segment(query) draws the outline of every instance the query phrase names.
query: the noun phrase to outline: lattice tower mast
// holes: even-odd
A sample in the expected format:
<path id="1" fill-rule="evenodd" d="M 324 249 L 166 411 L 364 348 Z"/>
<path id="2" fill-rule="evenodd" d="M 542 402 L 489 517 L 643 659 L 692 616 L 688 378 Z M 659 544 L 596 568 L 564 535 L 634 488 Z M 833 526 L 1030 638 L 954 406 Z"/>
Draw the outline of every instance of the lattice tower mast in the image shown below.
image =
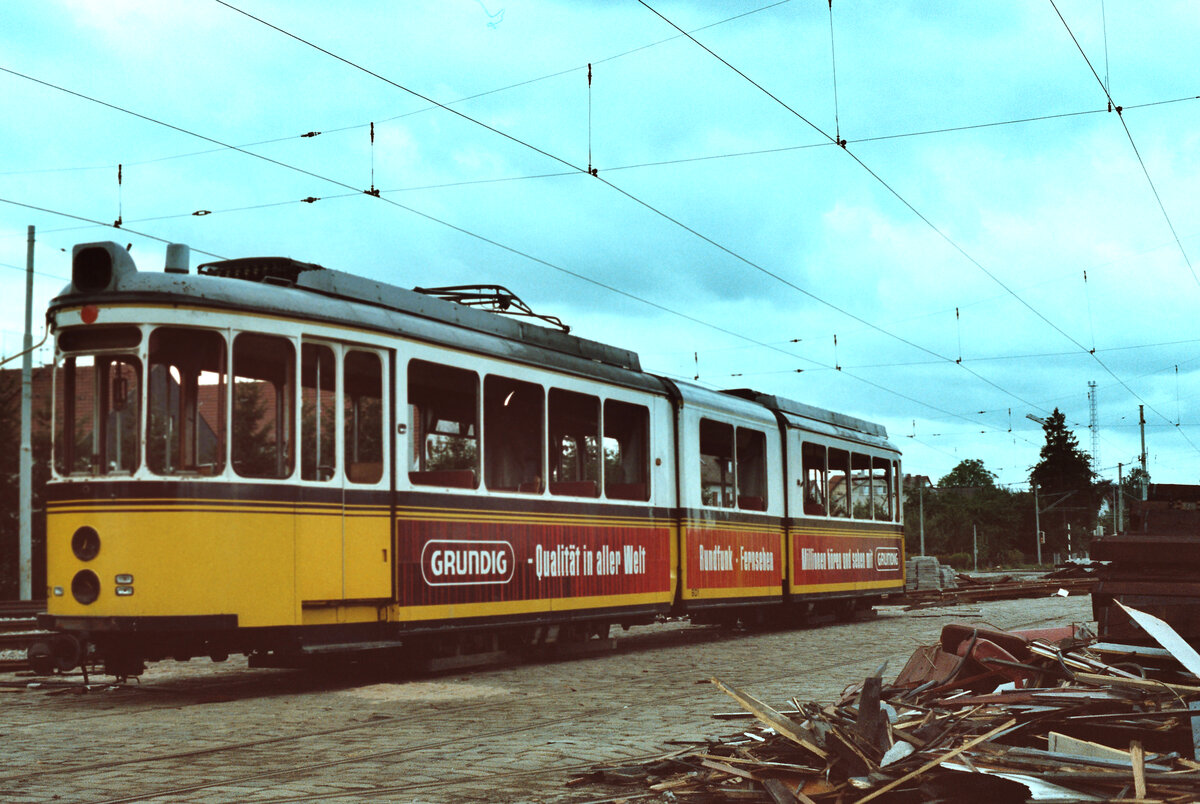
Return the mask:
<path id="1" fill-rule="evenodd" d="M 1097 406 L 1097 383 L 1094 381 L 1089 381 L 1090 422 L 1089 427 L 1091 431 L 1091 452 L 1093 463 L 1093 469 L 1098 469 L 1100 463 Z"/>

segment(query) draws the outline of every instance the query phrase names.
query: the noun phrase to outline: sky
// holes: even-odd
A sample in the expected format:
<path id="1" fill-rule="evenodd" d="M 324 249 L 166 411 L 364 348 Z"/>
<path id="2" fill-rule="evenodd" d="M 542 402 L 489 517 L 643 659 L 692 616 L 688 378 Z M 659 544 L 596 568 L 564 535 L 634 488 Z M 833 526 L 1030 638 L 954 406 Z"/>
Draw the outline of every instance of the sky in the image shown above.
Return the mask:
<path id="1" fill-rule="evenodd" d="M 129 245 L 140 270 L 161 270 L 168 241 L 190 245 L 193 260 L 282 255 L 404 286 L 500 284 L 584 337 L 636 350 L 644 370 L 717 388 L 749 387 L 884 424 L 909 473 L 941 478 L 962 460 L 977 459 L 1003 484 L 1024 488 L 1045 438 L 1037 422 L 1059 408 L 1102 478 L 1114 479 L 1140 460 L 1139 407 L 1144 410 L 1147 463 L 1153 482 L 1200 483 L 1200 199 L 1200 14 L 1193 3 L 1078 0 L 973 3 L 825 0 L 695 2 L 463 0 L 328 3 L 309 0 L 8 0 L 0 9 L 0 355 L 21 351 L 28 225 L 35 226 L 35 341 L 48 303 L 67 281 L 73 244 L 109 240 Z M 1093 381 L 1097 429 L 1090 429 Z"/>

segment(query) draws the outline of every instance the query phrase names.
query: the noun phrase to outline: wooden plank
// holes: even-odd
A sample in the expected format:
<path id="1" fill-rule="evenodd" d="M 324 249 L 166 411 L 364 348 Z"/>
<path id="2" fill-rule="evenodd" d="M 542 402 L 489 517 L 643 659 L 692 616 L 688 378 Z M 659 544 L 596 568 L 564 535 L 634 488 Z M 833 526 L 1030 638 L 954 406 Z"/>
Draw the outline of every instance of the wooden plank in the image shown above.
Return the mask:
<path id="1" fill-rule="evenodd" d="M 759 782 L 775 804 L 793 804 L 797 800 L 785 784 L 776 779 L 766 779 Z"/>
<path id="2" fill-rule="evenodd" d="M 702 766 L 730 775 L 750 780 L 757 780 L 752 772 L 740 769 L 723 762 L 705 759 L 700 761 Z"/>
<path id="3" fill-rule="evenodd" d="M 695 755 L 698 759 L 707 759 L 737 765 L 752 765 L 756 768 L 772 770 L 784 770 L 807 775 L 824 773 L 826 768 L 816 768 L 798 764 L 761 760 L 751 757 L 728 757 L 704 753 Z"/>
<path id="4" fill-rule="evenodd" d="M 1146 784 L 1144 762 L 1144 753 L 1142 745 L 1140 741 L 1135 740 L 1130 742 L 1130 755 L 1132 759 L 1132 766 L 1134 781 L 1135 798 L 1138 800 L 1145 800 L 1147 791 Z"/>
<path id="5" fill-rule="evenodd" d="M 1170 683 L 1148 679 L 1116 677 L 1090 673 L 1081 672 L 1075 674 L 1076 680 L 1095 686 L 1106 686 L 1123 687 L 1151 691 L 1185 693 L 1200 693 L 1200 686 L 1192 686 Z"/>
<path id="6" fill-rule="evenodd" d="M 887 720 L 882 715 L 880 706 L 881 698 L 882 679 L 878 676 L 872 676 L 865 679 L 859 698 L 855 727 L 860 736 L 868 743 L 878 748 L 882 742 L 881 738 L 884 731 L 883 724 Z"/>
<path id="7" fill-rule="evenodd" d="M 1163 647 L 1169 651 L 1186 669 L 1194 675 L 1200 676 L 1200 654 L 1167 623 L 1155 616 L 1124 605 L 1120 600 L 1113 600 L 1116 604 Z"/>
<path id="8" fill-rule="evenodd" d="M 1129 752 L 1051 731 L 1048 735 L 1048 750 L 1052 752 L 1087 757 L 1119 760 L 1128 762 L 1130 758 Z"/>
<path id="9" fill-rule="evenodd" d="M 848 776 L 865 776 L 877 769 L 877 764 L 863 753 L 854 743 L 851 735 L 844 732 L 831 723 L 825 740 L 826 744 L 847 766 Z"/>
<path id="10" fill-rule="evenodd" d="M 1016 724 L 1017 719 L 1010 719 L 1002 725 L 972 739 L 962 745 L 931 760 L 920 767 L 880 788 L 858 800 L 858 804 L 863 804 L 878 797 L 891 790 L 939 765 L 943 762 L 981 743 L 991 739 Z"/>
<path id="11" fill-rule="evenodd" d="M 794 722 L 763 702 L 735 688 L 729 686 L 713 676 L 711 682 L 749 711 L 757 718 L 780 734 L 822 759 L 828 759 L 828 753 L 809 741 Z"/>

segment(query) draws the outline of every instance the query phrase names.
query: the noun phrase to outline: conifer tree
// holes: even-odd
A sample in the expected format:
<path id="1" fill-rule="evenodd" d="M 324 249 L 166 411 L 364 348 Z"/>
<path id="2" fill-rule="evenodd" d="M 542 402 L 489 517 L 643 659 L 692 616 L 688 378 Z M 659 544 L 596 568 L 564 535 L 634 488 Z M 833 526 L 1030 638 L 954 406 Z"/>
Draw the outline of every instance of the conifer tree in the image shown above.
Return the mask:
<path id="1" fill-rule="evenodd" d="M 1041 518 L 1041 526 L 1046 535 L 1046 546 L 1053 551 L 1066 551 L 1069 525 L 1072 551 L 1078 553 L 1085 551 L 1096 522 L 1096 518 L 1102 494 L 1101 486 L 1097 483 L 1090 456 L 1081 450 L 1074 434 L 1067 428 L 1064 415 L 1056 408 L 1043 425 L 1046 442 L 1040 450 L 1040 460 L 1031 470 L 1031 480 L 1037 487 L 1041 507 L 1045 512 Z"/>

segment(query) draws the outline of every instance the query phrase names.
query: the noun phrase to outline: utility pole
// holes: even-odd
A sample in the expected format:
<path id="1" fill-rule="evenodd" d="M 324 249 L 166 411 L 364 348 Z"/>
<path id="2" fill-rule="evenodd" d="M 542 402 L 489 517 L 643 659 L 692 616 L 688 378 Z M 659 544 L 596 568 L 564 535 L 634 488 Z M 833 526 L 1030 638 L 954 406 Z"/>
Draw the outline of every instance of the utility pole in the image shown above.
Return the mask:
<path id="1" fill-rule="evenodd" d="M 1036 482 L 1032 478 L 1031 473 L 1031 485 L 1033 490 L 1035 503 L 1035 539 L 1037 547 L 1037 562 L 1040 568 L 1042 564 L 1042 553 L 1041 549 L 1042 541 L 1042 533 L 1040 527 L 1040 504 L 1038 498 L 1038 491 Z M 1030 414 L 1026 414 L 1026 418 L 1037 423 L 1045 428 L 1047 424 L 1046 419 Z"/>
<path id="2" fill-rule="evenodd" d="M 1040 503 L 1038 497 L 1038 491 L 1036 482 L 1030 482 L 1033 489 L 1035 504 L 1035 536 L 1037 559 L 1037 565 L 1042 566 L 1042 553 L 1041 546 L 1042 542 L 1040 526 Z"/>
<path id="3" fill-rule="evenodd" d="M 974 572 L 978 573 L 978 559 L 977 536 L 977 525 L 973 523 L 973 554 Z"/>
<path id="4" fill-rule="evenodd" d="M 1118 462 L 1118 483 L 1116 489 L 1116 497 L 1115 506 L 1116 520 L 1114 524 L 1114 533 L 1122 533 L 1123 513 L 1123 464 Z"/>
<path id="5" fill-rule="evenodd" d="M 31 224 L 28 228 L 26 292 L 25 303 L 21 398 L 21 439 L 19 459 L 19 591 L 21 600 L 32 600 L 32 438 L 31 431 L 32 409 L 32 306 L 35 227 Z"/>
<path id="6" fill-rule="evenodd" d="M 1147 480 L 1148 476 L 1146 448 L 1145 445 L 1145 430 L 1144 405 L 1139 405 L 1139 424 L 1141 439 L 1141 452 L 1140 456 L 1142 475 L 1140 480 L 1141 492 L 1140 497 L 1144 502 L 1147 498 Z"/>
<path id="7" fill-rule="evenodd" d="M 923 503 L 923 497 L 924 483 L 918 480 L 919 493 L 920 533 L 920 555 L 925 557 L 925 526 Z"/>

